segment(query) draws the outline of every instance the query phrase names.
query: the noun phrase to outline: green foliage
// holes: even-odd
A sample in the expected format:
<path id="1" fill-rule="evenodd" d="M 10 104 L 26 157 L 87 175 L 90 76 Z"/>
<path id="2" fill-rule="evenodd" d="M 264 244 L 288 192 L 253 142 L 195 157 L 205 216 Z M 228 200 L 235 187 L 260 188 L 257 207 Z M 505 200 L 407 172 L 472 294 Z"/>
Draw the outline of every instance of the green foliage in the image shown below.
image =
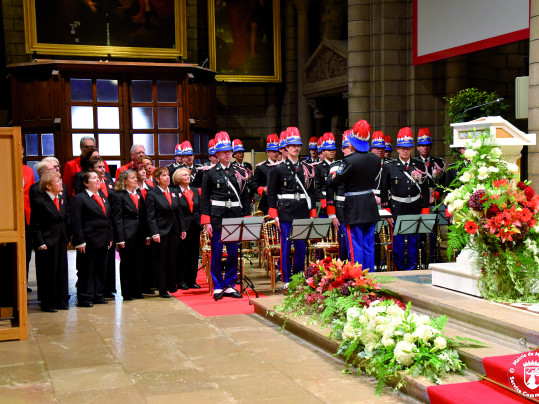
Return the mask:
<path id="1" fill-rule="evenodd" d="M 459 122 L 470 121 L 477 118 L 485 116 L 501 116 L 508 119 L 507 112 L 509 105 L 502 102 L 498 102 L 482 107 L 471 110 L 464 114 L 464 111 L 469 108 L 497 100 L 500 96 L 495 92 L 481 91 L 475 88 L 469 88 L 459 91 L 454 97 L 444 97 L 444 100 L 447 104 L 447 120 L 445 126 L 445 143 L 452 144 L 453 131 L 450 124 Z M 457 149 L 452 149 L 450 152 L 456 161 L 459 156 Z"/>

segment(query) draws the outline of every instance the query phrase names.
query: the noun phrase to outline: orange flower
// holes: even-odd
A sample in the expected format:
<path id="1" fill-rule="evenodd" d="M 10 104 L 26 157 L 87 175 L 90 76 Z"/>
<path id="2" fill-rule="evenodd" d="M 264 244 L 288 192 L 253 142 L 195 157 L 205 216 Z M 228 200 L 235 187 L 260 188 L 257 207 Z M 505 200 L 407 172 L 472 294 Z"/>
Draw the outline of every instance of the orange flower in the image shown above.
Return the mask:
<path id="1" fill-rule="evenodd" d="M 509 181 L 506 179 L 500 179 L 502 180 L 497 180 L 493 181 L 493 185 L 497 188 L 498 188 L 503 185 L 509 185 Z"/>
<path id="2" fill-rule="evenodd" d="M 466 232 L 467 232 L 470 234 L 474 234 L 477 232 L 478 226 L 474 221 L 469 220 L 469 221 L 466 222 L 464 227 L 465 227 Z"/>

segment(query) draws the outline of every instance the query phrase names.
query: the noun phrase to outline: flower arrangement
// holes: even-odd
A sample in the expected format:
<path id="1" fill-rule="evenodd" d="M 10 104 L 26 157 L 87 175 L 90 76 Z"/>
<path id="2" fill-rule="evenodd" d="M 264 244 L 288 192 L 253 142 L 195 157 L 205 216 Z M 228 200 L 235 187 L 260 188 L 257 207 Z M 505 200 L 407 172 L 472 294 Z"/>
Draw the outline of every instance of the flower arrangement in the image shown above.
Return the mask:
<path id="1" fill-rule="evenodd" d="M 441 378 L 446 372 L 459 371 L 465 368 L 454 348 L 461 346 L 484 346 L 479 342 L 471 339 L 458 337 L 454 340 L 443 336 L 442 332 L 447 320 L 445 316 L 435 319 L 411 312 L 411 304 L 406 305 L 381 287 L 377 280 L 391 281 L 389 277 L 380 276 L 373 278 L 357 264 L 328 258 L 308 265 L 304 272 L 293 276 L 287 294 L 283 303 L 274 308 L 286 316 L 297 315 L 310 315 L 310 321 L 325 324 L 331 324 L 332 330 L 330 337 L 342 341 L 338 353 L 348 362 L 348 369 L 355 367 L 358 371 L 363 370 L 378 379 L 376 394 L 381 393 L 383 387 L 397 377 L 396 390 L 405 385 L 404 376 L 398 376 L 403 371 L 413 376 L 422 375 L 439 384 Z"/>
<path id="2" fill-rule="evenodd" d="M 385 299 L 392 300 L 403 307 L 403 303 L 399 301 L 387 291 L 383 290 L 377 279 L 370 276 L 368 270 L 363 271 L 360 265 L 336 259 L 327 258 L 316 263 L 312 263 L 301 273 L 292 276 L 287 295 L 282 305 L 276 307 L 277 310 L 292 315 L 311 315 L 313 320 L 326 324 L 337 318 L 345 319 L 347 308 L 355 306 L 369 306 L 372 302 Z"/>
<path id="3" fill-rule="evenodd" d="M 448 255 L 467 246 L 479 253 L 481 261 L 481 273 L 478 286 L 483 297 L 499 301 L 538 301 L 539 296 L 536 292 L 536 287 L 539 280 L 539 225 L 537 221 L 539 217 L 539 197 L 529 185 L 529 181 L 523 182 L 518 179 L 518 166 L 501 160 L 502 151 L 494 145 L 491 136 L 483 135 L 471 141 L 464 155 L 465 163 L 461 163 L 460 174 L 455 181 L 456 188 L 447 195 L 445 201 L 454 219 L 448 234 Z"/>
<path id="4" fill-rule="evenodd" d="M 457 337 L 462 343 L 442 335 L 447 320 L 445 316 L 436 319 L 411 312 L 410 302 L 405 310 L 391 301 L 375 301 L 368 307 L 352 307 L 347 310 L 346 322 L 341 329 L 342 341 L 338 352 L 348 363 L 350 367 L 361 369 L 377 378 L 376 394 L 380 394 L 383 387 L 392 380 L 397 379 L 396 390 L 405 384 L 404 373 L 414 376 L 422 375 L 434 382 L 439 384 L 443 375 L 449 372 L 462 372 L 466 367 L 459 358 L 456 347 L 473 343 L 478 344 L 477 341 Z"/>

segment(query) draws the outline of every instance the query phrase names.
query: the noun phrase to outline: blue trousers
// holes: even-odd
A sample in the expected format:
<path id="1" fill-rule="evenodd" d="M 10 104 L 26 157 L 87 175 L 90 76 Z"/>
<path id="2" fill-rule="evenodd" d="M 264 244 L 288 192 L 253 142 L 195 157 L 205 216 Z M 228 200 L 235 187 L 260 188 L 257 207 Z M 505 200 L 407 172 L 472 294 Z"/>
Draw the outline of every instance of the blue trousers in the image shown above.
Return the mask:
<path id="1" fill-rule="evenodd" d="M 339 248 L 339 257 L 342 261 L 346 260 L 350 260 L 349 251 L 349 244 L 346 225 L 345 225 L 341 222 L 339 226 L 338 236 Z"/>
<path id="2" fill-rule="evenodd" d="M 306 251 L 306 244 L 305 240 L 295 240 L 293 241 L 288 240 L 291 230 L 292 222 L 280 222 L 281 232 L 281 276 L 284 283 L 290 282 L 291 275 L 299 273 L 304 270 Z M 292 241 L 294 244 L 295 251 L 294 254 L 294 267 L 291 269 L 291 251 Z"/>
<path id="3" fill-rule="evenodd" d="M 417 251 L 418 235 L 394 235 L 393 238 L 393 252 L 394 262 L 397 270 L 411 270 L 415 269 L 417 262 Z M 408 241 L 407 250 L 407 260 L 405 253 L 405 241 L 406 237 Z"/>
<path id="4" fill-rule="evenodd" d="M 373 272 L 375 269 L 375 240 L 374 235 L 376 226 L 376 222 L 371 223 L 366 223 L 350 225 L 346 225 L 348 234 L 350 257 L 350 261 L 362 265 L 363 270 L 369 268 L 369 272 Z"/>
<path id="5" fill-rule="evenodd" d="M 238 270 L 238 258 L 239 244 L 238 242 L 226 243 L 227 251 L 227 257 L 224 278 L 222 272 L 222 265 L 223 245 L 220 241 L 221 232 L 215 232 L 214 230 L 211 240 L 211 271 L 213 282 L 213 289 L 225 289 L 229 287 L 234 288 Z"/>

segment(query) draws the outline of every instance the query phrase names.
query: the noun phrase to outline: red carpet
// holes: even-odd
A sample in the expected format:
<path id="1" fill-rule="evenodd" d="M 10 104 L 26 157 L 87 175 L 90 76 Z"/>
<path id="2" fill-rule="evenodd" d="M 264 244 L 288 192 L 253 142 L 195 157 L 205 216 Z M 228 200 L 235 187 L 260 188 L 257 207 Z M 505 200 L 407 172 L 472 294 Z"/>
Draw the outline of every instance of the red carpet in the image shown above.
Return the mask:
<path id="1" fill-rule="evenodd" d="M 245 314 L 250 314 L 254 313 L 254 306 L 249 304 L 249 300 L 246 295 L 239 299 L 226 297 L 221 300 L 216 302 L 209 294 L 208 284 L 206 280 L 206 276 L 204 270 L 199 270 L 197 278 L 197 282 L 201 287 L 201 289 L 190 289 L 186 291 L 180 290 L 172 295 L 195 310 L 200 314 L 206 317 Z M 256 299 L 253 292 L 249 289 L 249 294 L 252 299 Z M 260 298 L 266 297 L 259 293 Z M 239 290 L 239 285 L 236 285 L 236 289 Z"/>
<path id="2" fill-rule="evenodd" d="M 533 351 L 519 354 L 484 358 L 483 363 L 487 377 L 493 381 L 518 391 L 531 398 L 539 399 L 539 351 Z M 530 403 L 530 401 L 491 382 L 481 381 L 434 386 L 430 386 L 427 390 L 431 404 L 490 403 L 500 404 L 511 403 Z"/>

